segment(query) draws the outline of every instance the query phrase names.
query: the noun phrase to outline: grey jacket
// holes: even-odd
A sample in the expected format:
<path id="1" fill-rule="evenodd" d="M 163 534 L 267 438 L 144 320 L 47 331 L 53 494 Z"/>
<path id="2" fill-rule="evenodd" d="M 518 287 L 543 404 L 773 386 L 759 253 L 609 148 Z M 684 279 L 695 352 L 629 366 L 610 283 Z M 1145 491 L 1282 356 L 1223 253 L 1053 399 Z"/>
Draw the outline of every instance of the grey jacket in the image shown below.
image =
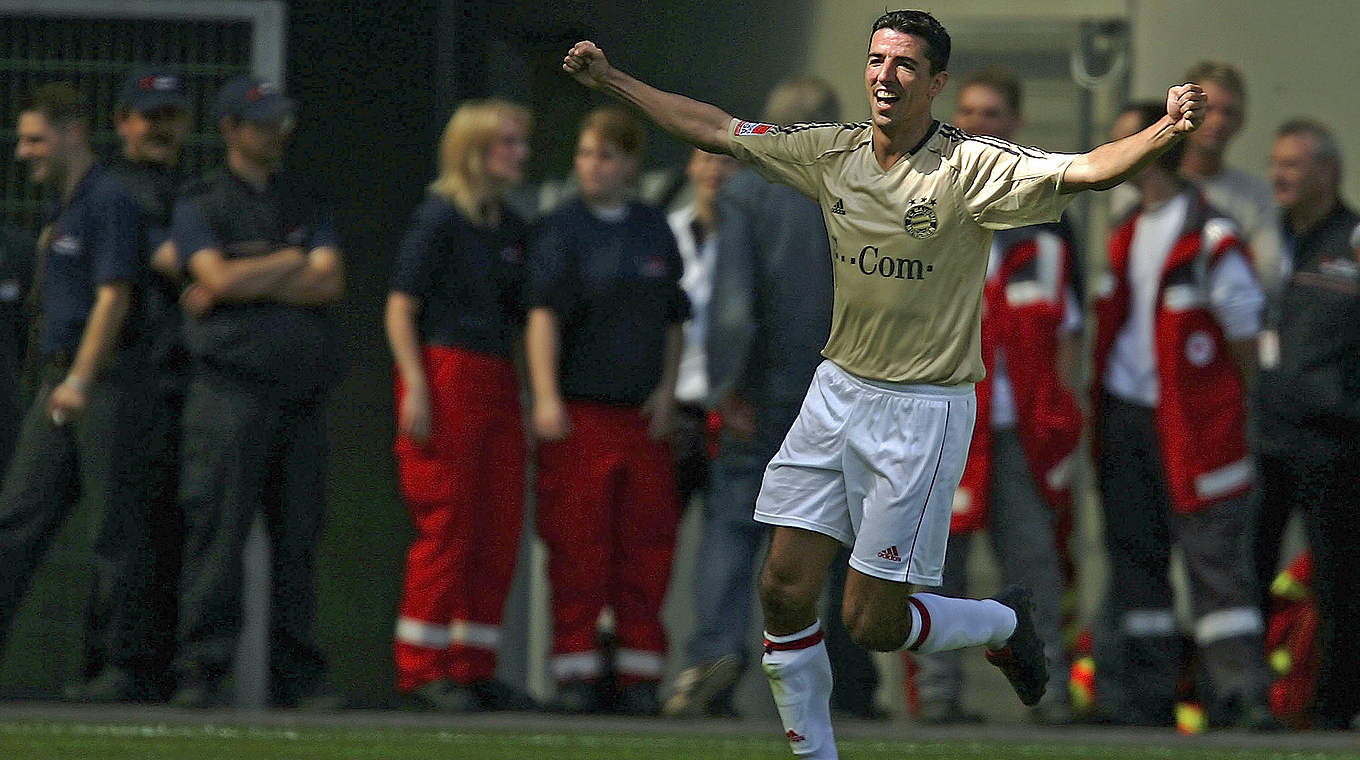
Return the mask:
<path id="1" fill-rule="evenodd" d="M 711 403 L 715 405 L 735 391 L 757 406 L 798 404 L 805 394 L 829 334 L 833 289 L 831 255 L 822 213 L 817 203 L 788 187 L 768 182 L 747 168 L 726 183 L 718 199 L 719 223 L 706 347 Z"/>

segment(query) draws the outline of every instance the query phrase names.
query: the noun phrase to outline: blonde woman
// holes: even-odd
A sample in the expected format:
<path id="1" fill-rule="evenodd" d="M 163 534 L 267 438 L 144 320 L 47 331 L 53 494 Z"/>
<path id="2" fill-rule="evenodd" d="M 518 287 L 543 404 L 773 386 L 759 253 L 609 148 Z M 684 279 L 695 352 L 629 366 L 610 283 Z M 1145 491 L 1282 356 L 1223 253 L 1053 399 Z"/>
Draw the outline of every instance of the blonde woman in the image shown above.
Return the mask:
<path id="1" fill-rule="evenodd" d="M 522 521 L 524 482 L 524 444 L 512 348 L 524 314 L 519 300 L 528 227 L 504 205 L 504 192 L 521 182 L 528 153 L 529 112 L 517 105 L 497 100 L 467 102 L 452 115 L 439 146 L 439 174 L 416 212 L 401 245 L 386 307 L 386 332 L 396 363 L 397 438 L 395 448 L 400 484 L 416 533 L 408 554 L 403 595 L 395 632 L 396 689 L 418 708 L 459 712 L 534 707 L 526 695 L 494 679 L 503 608 L 513 574 Z"/>

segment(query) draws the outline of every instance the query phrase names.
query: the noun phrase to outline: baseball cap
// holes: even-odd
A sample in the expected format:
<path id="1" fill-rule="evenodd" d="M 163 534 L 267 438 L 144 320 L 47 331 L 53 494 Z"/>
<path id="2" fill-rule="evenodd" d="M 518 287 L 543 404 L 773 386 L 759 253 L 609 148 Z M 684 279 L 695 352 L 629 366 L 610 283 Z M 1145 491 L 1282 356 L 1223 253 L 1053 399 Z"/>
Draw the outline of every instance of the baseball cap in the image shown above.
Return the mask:
<path id="1" fill-rule="evenodd" d="M 117 103 L 137 111 L 146 112 L 165 106 L 175 106 L 188 109 L 188 100 L 184 90 L 184 83 L 182 77 L 176 73 L 160 68 L 140 67 L 131 71 L 125 79 L 119 93 Z"/>
<path id="2" fill-rule="evenodd" d="M 234 78 L 226 83 L 219 92 L 216 103 L 219 117 L 234 116 L 248 121 L 261 122 L 275 122 L 293 114 L 294 102 L 283 95 L 283 87 L 278 83 L 247 74 Z"/>

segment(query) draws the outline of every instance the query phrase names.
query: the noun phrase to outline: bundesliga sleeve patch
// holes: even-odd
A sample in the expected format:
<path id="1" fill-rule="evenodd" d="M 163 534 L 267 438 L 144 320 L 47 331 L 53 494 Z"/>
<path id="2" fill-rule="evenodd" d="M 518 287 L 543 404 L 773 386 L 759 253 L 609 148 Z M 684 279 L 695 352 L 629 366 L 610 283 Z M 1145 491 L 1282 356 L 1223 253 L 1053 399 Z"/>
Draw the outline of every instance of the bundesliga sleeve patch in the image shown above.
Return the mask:
<path id="1" fill-rule="evenodd" d="M 754 122 L 741 121 L 736 127 L 734 131 L 734 136 L 761 135 L 765 134 L 776 127 L 774 125 Z"/>

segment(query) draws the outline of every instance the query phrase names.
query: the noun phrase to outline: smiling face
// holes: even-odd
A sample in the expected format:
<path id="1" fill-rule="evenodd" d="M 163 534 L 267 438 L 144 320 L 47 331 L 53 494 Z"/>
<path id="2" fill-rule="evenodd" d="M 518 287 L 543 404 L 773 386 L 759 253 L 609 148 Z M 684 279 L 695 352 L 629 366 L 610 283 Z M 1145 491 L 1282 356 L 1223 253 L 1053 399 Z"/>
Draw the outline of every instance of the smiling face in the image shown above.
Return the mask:
<path id="1" fill-rule="evenodd" d="M 182 145 L 189 129 L 189 115 L 186 110 L 171 105 L 145 112 L 129 109 L 119 111 L 115 116 L 115 128 L 122 142 L 124 155 L 130 160 L 172 166 L 177 162 Z"/>
<path id="2" fill-rule="evenodd" d="M 943 89 L 948 79 L 948 72 L 934 72 L 925 54 L 927 43 L 920 36 L 899 32 L 889 27 L 877 31 L 871 36 L 865 73 L 866 89 L 874 126 L 885 132 L 894 133 L 929 120 L 932 101 Z"/>
<path id="3" fill-rule="evenodd" d="M 53 185 L 61 182 L 65 174 L 71 147 L 79 137 L 72 132 L 77 128 L 73 126 L 62 127 L 55 125 L 40 111 L 27 111 L 20 114 L 17 126 L 15 156 L 18 161 L 27 165 L 31 181 L 40 185 Z"/>

